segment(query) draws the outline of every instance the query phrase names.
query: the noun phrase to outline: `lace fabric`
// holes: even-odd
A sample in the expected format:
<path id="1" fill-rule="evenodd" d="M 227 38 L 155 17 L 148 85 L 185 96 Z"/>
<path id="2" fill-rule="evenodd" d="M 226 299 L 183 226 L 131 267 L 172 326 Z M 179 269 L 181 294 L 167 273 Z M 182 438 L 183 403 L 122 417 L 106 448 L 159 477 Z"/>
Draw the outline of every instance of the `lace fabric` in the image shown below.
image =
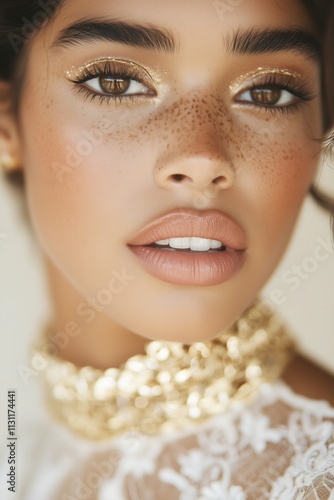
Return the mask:
<path id="1" fill-rule="evenodd" d="M 296 500 L 334 500 L 334 410 L 325 402 L 314 401 L 295 395 L 282 381 L 274 384 L 264 386 L 256 400 L 248 405 L 242 404 L 201 424 L 183 431 L 149 436 L 136 433 L 125 433 L 116 439 L 103 443 L 92 443 L 77 437 L 56 422 L 49 420 L 39 432 L 39 443 L 34 434 L 34 458 L 33 463 L 26 458 L 32 453 L 31 447 L 20 460 L 24 464 L 25 472 L 20 484 L 19 498 L 26 500 L 161 500 L 256 500 L 263 499 Z"/>

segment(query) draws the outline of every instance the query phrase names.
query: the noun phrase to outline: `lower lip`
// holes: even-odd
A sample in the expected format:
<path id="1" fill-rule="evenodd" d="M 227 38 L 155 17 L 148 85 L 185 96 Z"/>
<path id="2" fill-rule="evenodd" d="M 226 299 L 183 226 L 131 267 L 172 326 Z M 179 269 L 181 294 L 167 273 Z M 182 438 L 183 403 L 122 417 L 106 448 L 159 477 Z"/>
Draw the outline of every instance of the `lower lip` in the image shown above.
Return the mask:
<path id="1" fill-rule="evenodd" d="M 225 282 L 232 278 L 239 270 L 242 266 L 244 259 L 245 251 L 228 250 L 219 252 L 182 252 L 159 249 L 154 247 L 144 246 L 128 246 L 140 261 L 144 268 L 151 274 L 159 279 L 173 284 L 195 286 L 211 286 L 220 284 Z"/>

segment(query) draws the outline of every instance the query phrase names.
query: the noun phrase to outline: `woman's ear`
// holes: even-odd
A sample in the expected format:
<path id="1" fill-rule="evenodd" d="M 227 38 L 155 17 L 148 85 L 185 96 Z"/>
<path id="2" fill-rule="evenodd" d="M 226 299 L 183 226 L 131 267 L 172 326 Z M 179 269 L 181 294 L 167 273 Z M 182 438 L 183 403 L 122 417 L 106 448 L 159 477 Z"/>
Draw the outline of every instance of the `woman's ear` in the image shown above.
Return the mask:
<path id="1" fill-rule="evenodd" d="M 11 87 L 9 83 L 4 81 L 0 81 L 0 165 L 7 171 L 21 170 L 23 168 L 22 161 L 21 146 L 17 122 L 14 115 L 13 108 Z"/>

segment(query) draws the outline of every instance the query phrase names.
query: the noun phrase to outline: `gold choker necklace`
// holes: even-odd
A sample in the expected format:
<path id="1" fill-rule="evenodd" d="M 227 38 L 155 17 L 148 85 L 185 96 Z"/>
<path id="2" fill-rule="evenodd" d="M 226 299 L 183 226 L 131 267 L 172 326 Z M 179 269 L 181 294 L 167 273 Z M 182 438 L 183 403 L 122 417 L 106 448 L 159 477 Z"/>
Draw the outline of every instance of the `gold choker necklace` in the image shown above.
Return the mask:
<path id="1" fill-rule="evenodd" d="M 151 341 L 146 346 L 146 355 L 133 356 L 119 369 L 111 368 L 104 371 L 88 367 L 81 368 L 47 353 L 45 336 L 41 346 L 34 350 L 33 365 L 41 366 L 41 355 L 46 363 L 44 372 L 47 390 L 47 397 L 54 414 L 74 432 L 89 439 L 98 440 L 110 438 L 128 430 L 151 434 L 161 431 L 185 428 L 191 423 L 200 422 L 229 408 L 235 403 L 251 398 L 264 383 L 271 382 L 279 377 L 290 359 L 293 349 L 293 343 L 279 320 L 265 305 L 258 301 L 245 311 L 232 327 L 211 341 L 186 345 L 177 342 Z"/>

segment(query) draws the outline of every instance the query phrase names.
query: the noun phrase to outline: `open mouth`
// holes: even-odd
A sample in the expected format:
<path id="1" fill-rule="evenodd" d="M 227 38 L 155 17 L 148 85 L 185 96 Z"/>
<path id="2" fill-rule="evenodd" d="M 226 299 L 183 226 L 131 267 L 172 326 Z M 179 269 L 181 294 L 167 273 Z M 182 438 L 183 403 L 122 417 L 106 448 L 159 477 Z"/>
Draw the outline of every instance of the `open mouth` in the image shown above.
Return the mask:
<path id="1" fill-rule="evenodd" d="M 210 210 L 203 212 L 180 208 L 164 214 L 147 224 L 127 245 L 129 249 L 139 261 L 144 270 L 160 280 L 178 285 L 195 286 L 211 286 L 223 283 L 231 279 L 243 266 L 245 259 L 247 244 L 247 237 L 241 226 L 225 214 L 217 210 Z"/>

